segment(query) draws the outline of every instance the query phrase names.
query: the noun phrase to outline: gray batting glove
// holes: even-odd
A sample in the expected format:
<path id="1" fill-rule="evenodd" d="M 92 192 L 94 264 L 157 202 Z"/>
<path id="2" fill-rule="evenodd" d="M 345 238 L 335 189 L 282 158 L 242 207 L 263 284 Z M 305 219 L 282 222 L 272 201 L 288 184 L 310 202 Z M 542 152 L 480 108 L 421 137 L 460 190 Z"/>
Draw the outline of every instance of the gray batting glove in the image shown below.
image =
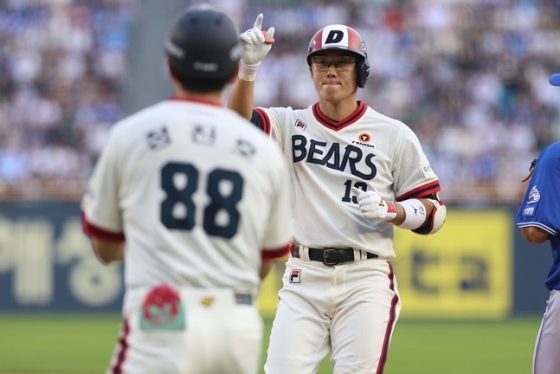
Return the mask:
<path id="1" fill-rule="evenodd" d="M 360 210 L 364 218 L 376 221 L 391 221 L 396 217 L 397 213 L 396 208 L 394 204 L 381 199 L 380 195 L 374 191 L 366 191 L 358 194 L 357 199 Z"/>
<path id="2" fill-rule="evenodd" d="M 253 28 L 244 32 L 238 37 L 243 50 L 241 60 L 246 65 L 256 65 L 261 63 L 270 50 L 273 42 L 274 42 L 274 36 L 275 28 L 271 27 L 266 31 L 262 31 L 263 14 L 259 14 L 256 19 Z"/>

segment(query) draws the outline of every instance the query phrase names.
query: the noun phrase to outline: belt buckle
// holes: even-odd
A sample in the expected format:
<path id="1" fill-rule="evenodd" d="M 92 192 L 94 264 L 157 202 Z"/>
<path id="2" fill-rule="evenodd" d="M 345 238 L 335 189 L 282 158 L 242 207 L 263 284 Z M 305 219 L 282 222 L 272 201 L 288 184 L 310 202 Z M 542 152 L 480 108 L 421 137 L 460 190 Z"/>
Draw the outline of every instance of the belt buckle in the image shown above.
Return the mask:
<path id="1" fill-rule="evenodd" d="M 323 249 L 323 264 L 327 266 L 334 266 L 340 263 L 340 255 L 341 254 L 337 253 L 337 250 L 333 248 Z M 338 254 L 338 259 L 334 261 L 329 261 L 328 256 L 329 258 L 329 254 Z"/>

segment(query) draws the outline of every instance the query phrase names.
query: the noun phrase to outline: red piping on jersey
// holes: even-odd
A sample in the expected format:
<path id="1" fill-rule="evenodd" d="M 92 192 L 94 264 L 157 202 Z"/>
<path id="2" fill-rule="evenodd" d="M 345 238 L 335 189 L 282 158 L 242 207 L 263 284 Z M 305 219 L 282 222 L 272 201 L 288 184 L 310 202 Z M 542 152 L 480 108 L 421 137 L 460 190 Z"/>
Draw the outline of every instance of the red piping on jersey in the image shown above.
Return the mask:
<path id="1" fill-rule="evenodd" d="M 388 276 L 390 281 L 390 289 L 395 293 L 391 301 L 391 305 L 389 313 L 389 317 L 382 347 L 382 350 L 378 364 L 376 374 L 383 374 L 386 363 L 387 362 L 390 339 L 393 331 L 397 316 L 396 315 L 396 307 L 398 303 L 399 299 L 398 294 L 395 292 L 394 273 L 393 269 L 390 263 L 387 263 L 389 267 L 390 271 Z"/>
<path id="2" fill-rule="evenodd" d="M 260 118 L 262 122 L 263 126 L 262 131 L 267 134 L 270 135 L 271 127 L 270 120 L 268 116 L 264 110 L 260 108 L 255 108 L 254 111 Z"/>
<path id="3" fill-rule="evenodd" d="M 418 187 L 402 195 L 397 197 L 397 201 L 403 201 L 407 199 L 414 198 L 420 198 L 428 196 L 432 194 L 436 193 L 441 190 L 441 188 L 438 180 L 426 184 Z"/>
<path id="4" fill-rule="evenodd" d="M 167 99 L 170 101 L 182 101 L 199 103 L 211 105 L 219 107 L 225 106 L 221 103 L 214 101 L 213 101 L 206 99 L 191 97 L 187 97 L 173 96 Z"/>
<path id="5" fill-rule="evenodd" d="M 291 244 L 286 244 L 285 246 L 278 248 L 274 248 L 272 249 L 266 248 L 262 250 L 262 259 L 265 260 L 273 260 L 282 257 L 286 256 L 290 252 Z"/>
<path id="6" fill-rule="evenodd" d="M 81 217 L 82 229 L 85 234 L 90 237 L 97 238 L 103 241 L 112 242 L 116 242 L 121 243 L 125 241 L 125 237 L 124 233 L 112 232 L 105 229 L 100 228 L 88 222 L 87 218 L 82 210 Z"/>
<path id="7" fill-rule="evenodd" d="M 313 114 L 319 123 L 328 128 L 335 131 L 338 131 L 343 129 L 358 121 L 367 111 L 367 106 L 361 101 L 357 101 L 358 106 L 354 112 L 344 119 L 340 121 L 336 121 L 329 118 L 322 113 L 319 107 L 319 103 L 314 104 L 312 108 Z"/>
<path id="8" fill-rule="evenodd" d="M 123 331 L 119 339 L 119 352 L 117 356 L 117 359 L 112 370 L 112 374 L 123 374 L 123 367 L 126 356 L 129 346 L 127 341 L 130 331 L 128 320 L 125 318 L 123 326 Z"/>

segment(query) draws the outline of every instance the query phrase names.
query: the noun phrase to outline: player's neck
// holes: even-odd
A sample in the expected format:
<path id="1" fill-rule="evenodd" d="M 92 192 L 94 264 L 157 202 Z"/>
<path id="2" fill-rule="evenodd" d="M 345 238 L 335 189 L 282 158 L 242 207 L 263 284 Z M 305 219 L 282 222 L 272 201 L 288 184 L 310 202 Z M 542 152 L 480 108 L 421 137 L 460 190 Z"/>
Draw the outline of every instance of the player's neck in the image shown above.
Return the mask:
<path id="1" fill-rule="evenodd" d="M 176 92 L 175 97 L 177 98 L 181 98 L 189 100 L 202 101 L 213 103 L 220 105 L 223 105 L 221 94 L 221 92 L 217 93 L 196 93 L 184 92 L 182 93 Z"/>
<path id="2" fill-rule="evenodd" d="M 319 107 L 322 113 L 327 117 L 335 121 L 340 121 L 346 118 L 352 114 L 358 107 L 358 103 L 356 97 L 352 96 L 347 99 L 340 101 L 334 102 L 323 100 L 319 100 Z"/>
<path id="3" fill-rule="evenodd" d="M 205 101 L 215 103 L 223 106 L 222 95 L 222 90 L 202 93 L 200 92 L 196 92 L 188 91 L 183 88 L 177 84 L 174 84 L 175 97 L 180 98 L 195 100 Z"/>

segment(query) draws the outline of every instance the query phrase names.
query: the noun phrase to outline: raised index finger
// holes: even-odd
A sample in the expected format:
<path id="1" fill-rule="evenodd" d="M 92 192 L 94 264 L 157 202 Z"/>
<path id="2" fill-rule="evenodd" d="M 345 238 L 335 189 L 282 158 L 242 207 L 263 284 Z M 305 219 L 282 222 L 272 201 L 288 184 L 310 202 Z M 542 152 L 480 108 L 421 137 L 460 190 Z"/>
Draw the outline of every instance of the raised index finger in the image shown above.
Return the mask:
<path id="1" fill-rule="evenodd" d="M 263 29 L 262 28 L 262 24 L 264 16 L 261 12 L 257 17 L 255 21 L 254 26 L 253 28 L 257 28 L 259 30 Z"/>

